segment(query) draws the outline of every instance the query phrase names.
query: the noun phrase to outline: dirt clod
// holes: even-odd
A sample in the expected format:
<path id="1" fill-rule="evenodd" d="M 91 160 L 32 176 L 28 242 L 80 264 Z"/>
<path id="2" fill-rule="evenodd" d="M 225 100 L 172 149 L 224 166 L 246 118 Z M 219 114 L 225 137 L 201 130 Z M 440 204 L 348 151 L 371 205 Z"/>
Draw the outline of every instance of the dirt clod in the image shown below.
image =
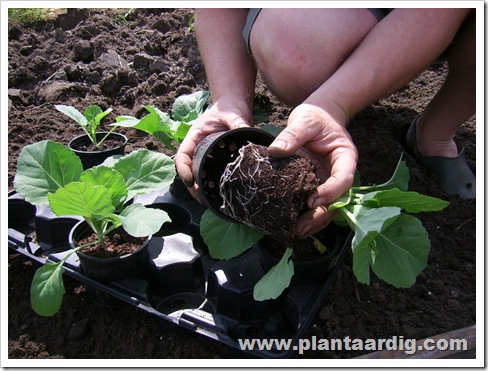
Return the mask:
<path id="1" fill-rule="evenodd" d="M 299 216 L 306 207 L 306 198 L 318 187 L 318 180 L 315 176 L 313 164 L 307 158 L 295 155 L 284 159 L 272 158 L 265 146 L 250 143 L 239 149 L 239 154 L 233 162 L 228 164 L 220 180 L 220 194 L 224 202 L 220 210 L 225 214 L 283 242 L 289 243 L 294 239 L 297 220 Z"/>

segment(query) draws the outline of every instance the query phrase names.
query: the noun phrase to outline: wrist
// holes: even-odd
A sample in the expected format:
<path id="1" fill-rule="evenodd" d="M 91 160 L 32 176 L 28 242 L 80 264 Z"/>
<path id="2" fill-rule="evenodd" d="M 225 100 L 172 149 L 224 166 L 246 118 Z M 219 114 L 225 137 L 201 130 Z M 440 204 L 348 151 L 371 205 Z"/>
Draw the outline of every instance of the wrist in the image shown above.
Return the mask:
<path id="1" fill-rule="evenodd" d="M 252 123 L 252 100 L 247 97 L 243 97 L 236 95 L 221 95 L 212 100 L 212 105 L 221 111 L 229 112 L 233 112 L 243 117 L 251 123 Z"/>
<path id="2" fill-rule="evenodd" d="M 346 128 L 347 123 L 350 119 L 345 111 L 342 106 L 333 100 L 328 98 L 317 99 L 312 97 L 307 98 L 301 105 L 308 105 L 313 107 L 318 108 L 324 112 L 328 116 L 337 123 Z"/>

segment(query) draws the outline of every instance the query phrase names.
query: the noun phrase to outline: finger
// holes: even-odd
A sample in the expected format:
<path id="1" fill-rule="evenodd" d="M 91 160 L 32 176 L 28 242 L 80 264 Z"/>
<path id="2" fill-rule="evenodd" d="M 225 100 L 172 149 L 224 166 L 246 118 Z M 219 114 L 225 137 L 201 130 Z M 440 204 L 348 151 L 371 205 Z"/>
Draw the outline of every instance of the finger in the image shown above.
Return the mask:
<path id="1" fill-rule="evenodd" d="M 315 209 L 309 211 L 300 216 L 297 223 L 296 232 L 296 236 L 301 239 L 318 232 L 327 226 L 333 218 L 337 215 L 337 211 L 328 212 L 325 206 L 320 206 Z"/>
<path id="2" fill-rule="evenodd" d="M 232 115 L 225 120 L 221 121 L 217 119 L 210 120 L 203 126 L 195 123 L 181 144 L 175 157 L 175 162 L 178 173 L 185 185 L 189 188 L 193 186 L 195 182 L 192 170 L 192 160 L 197 146 L 205 137 L 213 133 L 224 130 L 250 126 L 243 116 L 239 115 Z"/>
<path id="3" fill-rule="evenodd" d="M 230 120 L 229 129 L 235 129 L 243 127 L 247 127 L 251 126 L 248 122 L 243 116 L 239 115 Z"/>
<path id="4" fill-rule="evenodd" d="M 308 138 L 303 135 L 303 129 L 301 133 L 292 126 L 290 125 L 281 132 L 270 145 L 268 148 L 270 155 L 274 157 L 281 158 L 289 156 L 295 153 L 308 139 Z"/>
<path id="5" fill-rule="evenodd" d="M 325 206 L 329 204 L 343 195 L 350 189 L 353 183 L 354 176 L 347 172 L 339 172 L 330 176 L 323 184 L 319 185 L 314 193 L 308 198 L 307 203 L 308 207 L 313 209 L 319 206 Z"/>
<path id="6" fill-rule="evenodd" d="M 192 187 L 194 183 L 194 178 L 192 170 L 192 159 L 197 145 L 205 135 L 202 131 L 198 130 L 189 131 L 186 137 L 180 145 L 177 152 L 175 156 L 175 163 L 178 174 L 181 178 L 184 183 L 187 187 Z"/>
<path id="7" fill-rule="evenodd" d="M 191 164 L 191 159 L 187 154 L 182 152 L 178 152 L 175 156 L 175 163 L 178 174 L 187 188 L 194 186 L 194 179 Z"/>

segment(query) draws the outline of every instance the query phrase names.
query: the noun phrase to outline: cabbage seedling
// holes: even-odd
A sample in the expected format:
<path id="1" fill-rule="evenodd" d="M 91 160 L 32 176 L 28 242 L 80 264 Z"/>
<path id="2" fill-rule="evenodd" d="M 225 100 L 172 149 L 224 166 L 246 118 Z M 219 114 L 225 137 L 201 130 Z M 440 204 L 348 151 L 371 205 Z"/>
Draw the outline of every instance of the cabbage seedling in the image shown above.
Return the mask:
<path id="1" fill-rule="evenodd" d="M 50 141 L 43 141 L 24 147 L 19 157 L 14 184 L 17 192 L 29 202 L 35 205 L 48 204 L 56 216 L 75 216 L 83 218 L 97 236 L 97 242 L 82 245 L 72 250 L 59 262 L 47 262 L 36 271 L 31 288 L 31 305 L 38 315 L 53 316 L 60 308 L 64 292 L 64 286 L 62 276 L 64 262 L 74 253 L 88 246 L 96 244 L 105 247 L 104 237 L 117 228 L 121 227 L 129 234 L 135 237 L 147 237 L 159 231 L 162 225 L 171 219 L 165 211 L 146 207 L 139 203 L 128 204 L 137 194 L 148 193 L 167 187 L 173 182 L 176 174 L 173 160 L 165 154 L 153 152 L 146 149 L 140 149 L 120 158 L 107 160 L 103 164 L 83 171 L 80 159 L 62 144 Z"/>
<path id="2" fill-rule="evenodd" d="M 118 116 L 114 125 L 133 128 L 147 133 L 159 140 L 169 149 L 174 153 L 177 149 L 173 146 L 173 142 L 180 144 L 185 137 L 191 125 L 191 122 L 197 118 L 202 114 L 209 95 L 209 91 L 200 91 L 187 95 L 182 95 L 175 99 L 172 109 L 171 115 L 151 105 L 145 105 L 144 107 L 149 113 L 140 119 L 130 116 Z"/>
<path id="3" fill-rule="evenodd" d="M 97 135 L 96 137 L 97 130 L 101 123 L 102 119 L 112 112 L 112 107 L 104 111 L 97 105 L 93 105 L 86 108 L 83 114 L 74 107 L 63 105 L 55 105 L 56 109 L 72 119 L 79 124 L 92 143 L 94 148 L 97 149 L 118 126 L 114 126 L 101 140 L 97 140 Z"/>

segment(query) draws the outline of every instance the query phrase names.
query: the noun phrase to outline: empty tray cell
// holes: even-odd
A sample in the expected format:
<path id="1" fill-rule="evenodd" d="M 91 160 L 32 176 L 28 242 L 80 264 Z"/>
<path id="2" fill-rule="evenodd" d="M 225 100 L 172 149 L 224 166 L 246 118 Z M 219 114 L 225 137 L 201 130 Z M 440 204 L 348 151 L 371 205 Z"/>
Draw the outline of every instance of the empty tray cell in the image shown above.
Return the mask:
<path id="1" fill-rule="evenodd" d="M 151 270 L 151 281 L 154 287 L 155 295 L 160 295 L 164 296 L 172 293 L 189 291 L 192 292 L 198 290 L 204 283 L 203 272 L 199 253 L 195 249 L 193 245 L 192 237 L 183 233 L 178 233 L 162 237 L 154 237 L 163 240 L 160 244 L 151 244 L 149 251 Z"/>
<path id="2" fill-rule="evenodd" d="M 219 313 L 232 319 L 239 320 L 253 312 L 260 311 L 266 308 L 269 303 L 263 302 L 255 301 L 253 297 L 253 290 L 254 286 L 264 274 L 259 261 L 259 255 L 255 253 L 255 249 L 252 250 L 236 259 L 219 261 L 211 267 L 208 275 L 207 296 L 214 305 Z"/>
<path id="3" fill-rule="evenodd" d="M 36 207 L 23 199 L 19 197 L 20 198 L 9 198 L 8 203 L 8 228 L 14 229 L 27 235 L 33 232 L 35 228 L 35 221 Z"/>
<path id="4" fill-rule="evenodd" d="M 69 240 L 68 238 L 72 228 L 81 220 L 81 218 L 67 217 L 57 217 L 52 211 L 48 205 L 38 207 L 35 219 L 35 229 L 37 242 L 44 251 L 48 250 L 69 249 Z"/>

